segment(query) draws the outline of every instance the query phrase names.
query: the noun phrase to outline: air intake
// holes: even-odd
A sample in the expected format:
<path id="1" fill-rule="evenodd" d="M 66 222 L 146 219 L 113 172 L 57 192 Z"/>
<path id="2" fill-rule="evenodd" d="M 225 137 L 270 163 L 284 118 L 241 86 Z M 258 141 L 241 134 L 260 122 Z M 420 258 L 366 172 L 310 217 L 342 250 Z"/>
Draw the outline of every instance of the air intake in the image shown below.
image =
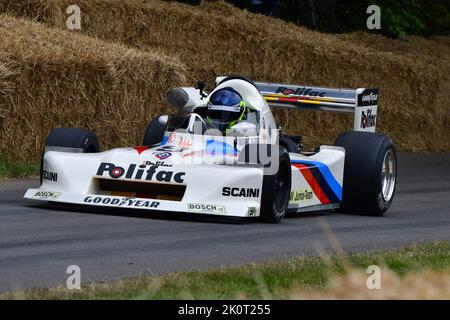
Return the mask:
<path id="1" fill-rule="evenodd" d="M 166 184 L 150 182 L 132 181 L 127 181 L 121 180 L 97 178 L 98 186 L 101 191 L 111 192 L 111 195 L 122 196 L 127 196 L 141 198 L 158 199 L 162 200 L 181 201 L 184 195 L 186 189 L 185 185 Z"/>

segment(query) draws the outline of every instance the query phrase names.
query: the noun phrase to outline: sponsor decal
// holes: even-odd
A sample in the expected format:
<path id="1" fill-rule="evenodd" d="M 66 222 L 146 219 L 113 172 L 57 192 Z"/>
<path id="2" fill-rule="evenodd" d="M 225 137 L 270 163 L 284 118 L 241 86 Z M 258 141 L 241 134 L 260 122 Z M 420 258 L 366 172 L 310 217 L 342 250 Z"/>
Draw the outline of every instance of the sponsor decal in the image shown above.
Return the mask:
<path id="1" fill-rule="evenodd" d="M 292 190 L 290 194 L 290 203 L 297 203 L 306 202 L 313 199 L 313 192 L 311 188 L 309 187 L 307 187 L 309 188 Z"/>
<path id="2" fill-rule="evenodd" d="M 133 149 L 135 149 L 138 153 L 139 155 L 143 152 L 149 149 L 149 147 L 145 146 L 134 146 Z"/>
<path id="3" fill-rule="evenodd" d="M 260 189 L 256 188 L 245 188 L 227 187 L 223 187 L 222 192 L 222 196 L 241 197 L 245 197 L 250 198 L 250 197 L 254 198 L 258 198 L 260 193 Z"/>
<path id="4" fill-rule="evenodd" d="M 58 197 L 62 194 L 58 192 L 42 191 L 37 191 L 33 196 L 34 198 L 38 198 L 44 200 L 54 200 L 58 198 Z"/>
<path id="5" fill-rule="evenodd" d="M 366 128 L 375 127 L 376 123 L 376 114 L 372 114 L 372 110 L 370 109 L 369 108 L 366 112 L 362 111 L 361 116 L 361 121 L 360 128 L 364 129 Z"/>
<path id="6" fill-rule="evenodd" d="M 110 171 L 111 176 L 115 178 L 117 178 L 123 175 L 125 171 L 124 170 L 124 169 L 120 167 L 116 167 Z"/>
<path id="7" fill-rule="evenodd" d="M 87 203 L 110 205 L 121 207 L 128 207 L 151 208 L 157 208 L 161 202 L 156 201 L 146 200 L 140 200 L 132 198 L 125 198 L 121 199 L 102 196 L 88 196 L 84 198 L 84 202 Z"/>
<path id="8" fill-rule="evenodd" d="M 363 95 L 361 99 L 363 102 L 367 102 L 371 103 L 375 101 L 377 101 L 377 97 L 378 95 L 373 93 L 372 91 L 371 93 L 367 95 Z"/>
<path id="9" fill-rule="evenodd" d="M 364 106 L 377 105 L 378 95 L 378 89 L 365 89 L 363 92 L 358 95 L 358 106 Z"/>
<path id="10" fill-rule="evenodd" d="M 226 213 L 225 208 L 224 206 L 208 204 L 198 204 L 194 203 L 192 204 L 188 204 L 188 211 L 190 212 L 197 213 L 201 213 L 214 214 L 223 215 Z"/>
<path id="11" fill-rule="evenodd" d="M 304 96 L 321 97 L 325 97 L 326 93 L 327 92 L 314 91 L 313 89 L 304 87 L 303 88 L 299 87 L 294 89 L 290 88 L 283 87 L 279 87 L 278 89 L 277 87 L 276 93 L 280 93 L 284 95 L 295 95 Z"/>
<path id="12" fill-rule="evenodd" d="M 154 152 L 153 155 L 153 157 L 160 160 L 164 160 L 168 158 L 173 154 L 169 152 Z"/>
<path id="13" fill-rule="evenodd" d="M 256 207 L 249 207 L 248 210 L 248 216 L 251 217 L 252 217 L 256 215 Z"/>
<path id="14" fill-rule="evenodd" d="M 43 180 L 54 181 L 52 182 L 57 182 L 58 178 L 58 174 L 55 172 L 54 172 L 43 170 L 42 172 L 42 176 Z"/>
<path id="15" fill-rule="evenodd" d="M 179 143 L 180 146 L 185 147 L 191 147 L 192 145 L 191 141 L 187 138 L 185 137 L 181 137 Z"/>
<path id="16" fill-rule="evenodd" d="M 172 132 L 171 134 L 170 132 L 170 134 L 167 141 L 169 143 L 173 143 L 171 142 L 175 141 L 176 137 L 176 134 Z"/>
<path id="17" fill-rule="evenodd" d="M 162 147 L 157 149 L 157 151 L 166 152 L 181 152 L 185 149 L 183 147 L 179 146 L 164 146 Z"/>
<path id="18" fill-rule="evenodd" d="M 158 161 L 154 162 L 150 161 L 144 161 L 142 164 L 142 165 L 147 166 L 165 167 L 172 167 L 172 165 L 170 164 L 168 164 L 163 161 Z"/>
<path id="19" fill-rule="evenodd" d="M 203 156 L 203 151 L 201 150 L 197 150 L 199 151 L 191 151 L 182 155 L 182 158 L 190 157 L 199 156 Z"/>
<path id="20" fill-rule="evenodd" d="M 342 199 L 342 187 L 334 177 L 329 168 L 325 164 L 316 161 L 296 160 L 291 160 L 291 165 L 299 170 L 305 179 L 311 189 L 322 204 L 339 203 Z"/>
<path id="21" fill-rule="evenodd" d="M 157 172 L 158 166 L 154 165 L 149 166 L 145 164 L 138 165 L 136 164 L 130 164 L 127 169 L 116 165 L 112 163 L 102 162 L 99 166 L 96 175 L 99 176 L 103 176 L 107 175 L 112 178 L 120 178 L 142 180 L 164 182 L 169 182 L 183 183 L 186 172 L 178 172 L 163 170 Z"/>

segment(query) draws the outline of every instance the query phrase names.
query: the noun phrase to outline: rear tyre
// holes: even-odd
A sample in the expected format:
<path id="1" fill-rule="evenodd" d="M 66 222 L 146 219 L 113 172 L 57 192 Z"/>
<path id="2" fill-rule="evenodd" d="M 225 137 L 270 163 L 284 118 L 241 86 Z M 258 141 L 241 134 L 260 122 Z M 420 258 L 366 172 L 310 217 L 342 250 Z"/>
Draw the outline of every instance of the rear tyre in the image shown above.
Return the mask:
<path id="1" fill-rule="evenodd" d="M 288 207 L 291 185 L 291 169 L 289 153 L 284 147 L 279 146 L 278 161 L 278 171 L 274 174 L 264 174 L 263 181 L 261 203 L 260 217 L 262 221 L 272 223 L 278 223 L 284 217 Z"/>
<path id="2" fill-rule="evenodd" d="M 40 177 L 40 181 L 42 185 L 43 173 L 43 158 L 45 150 L 45 147 L 58 147 L 71 148 L 82 149 L 82 153 L 95 153 L 100 151 L 99 143 L 96 134 L 90 131 L 82 129 L 74 128 L 54 128 L 49 135 L 46 140 L 45 146 L 41 156 Z"/>
<path id="3" fill-rule="evenodd" d="M 160 116 L 157 116 L 150 122 L 144 134 L 143 145 L 146 146 L 151 146 L 156 145 L 161 143 L 164 137 L 164 136 L 166 125 L 161 123 L 159 120 Z"/>
<path id="4" fill-rule="evenodd" d="M 343 200 L 341 206 L 341 211 L 345 212 L 376 216 L 382 216 L 391 206 L 395 191 L 397 176 L 397 158 L 395 145 L 387 135 L 375 133 L 363 132 L 345 132 L 339 136 L 335 143 L 336 146 L 342 147 L 346 150 L 345 158 L 343 192 Z"/>

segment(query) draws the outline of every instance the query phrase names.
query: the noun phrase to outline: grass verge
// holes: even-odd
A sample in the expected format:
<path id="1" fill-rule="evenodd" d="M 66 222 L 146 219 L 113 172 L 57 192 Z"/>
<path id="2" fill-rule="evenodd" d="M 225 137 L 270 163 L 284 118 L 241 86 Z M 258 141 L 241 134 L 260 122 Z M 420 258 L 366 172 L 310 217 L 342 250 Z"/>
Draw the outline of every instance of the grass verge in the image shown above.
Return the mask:
<path id="1" fill-rule="evenodd" d="M 20 162 L 9 160 L 4 159 L 0 159 L 0 180 L 5 179 L 14 178 L 37 177 L 39 174 L 39 170 L 40 166 L 38 162 Z"/>
<path id="2" fill-rule="evenodd" d="M 387 298 L 393 299 L 412 298 L 450 298 L 450 243 L 430 243 L 414 245 L 395 250 L 389 250 L 376 252 L 316 257 L 306 257 L 280 262 L 253 264 L 240 267 L 218 268 L 201 271 L 191 271 L 172 273 L 161 276 L 150 275 L 110 282 L 100 282 L 83 285 L 81 290 L 70 291 L 62 287 L 53 288 L 33 289 L 18 293 L 1 294 L 0 299 L 212 299 L 234 299 L 238 298 L 259 299 L 346 298 L 354 299 Z M 366 270 L 369 265 L 377 265 L 381 267 L 382 290 L 369 290 L 366 286 L 367 277 Z"/>

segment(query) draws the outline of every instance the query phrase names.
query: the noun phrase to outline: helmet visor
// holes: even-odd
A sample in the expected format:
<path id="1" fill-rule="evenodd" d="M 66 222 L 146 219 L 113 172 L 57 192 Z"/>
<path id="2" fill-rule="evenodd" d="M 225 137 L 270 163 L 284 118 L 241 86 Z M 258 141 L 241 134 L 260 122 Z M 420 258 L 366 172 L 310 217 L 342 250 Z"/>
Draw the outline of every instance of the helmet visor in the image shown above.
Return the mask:
<path id="1" fill-rule="evenodd" d="M 240 107 L 238 111 L 233 111 L 214 109 L 208 109 L 208 116 L 210 119 L 215 121 L 219 123 L 229 123 L 231 122 L 239 119 L 241 115 L 241 112 Z"/>
<path id="2" fill-rule="evenodd" d="M 210 98 L 208 102 L 208 107 L 207 116 L 209 121 L 213 127 L 223 130 L 229 126 L 233 122 L 239 119 L 242 115 L 244 111 L 242 98 L 239 93 L 230 87 L 226 87 L 213 93 Z"/>
<path id="3" fill-rule="evenodd" d="M 241 102 L 242 98 L 234 89 L 230 88 L 224 88 L 213 93 L 209 100 L 209 103 L 213 105 L 228 106 L 233 106 L 237 105 Z"/>

